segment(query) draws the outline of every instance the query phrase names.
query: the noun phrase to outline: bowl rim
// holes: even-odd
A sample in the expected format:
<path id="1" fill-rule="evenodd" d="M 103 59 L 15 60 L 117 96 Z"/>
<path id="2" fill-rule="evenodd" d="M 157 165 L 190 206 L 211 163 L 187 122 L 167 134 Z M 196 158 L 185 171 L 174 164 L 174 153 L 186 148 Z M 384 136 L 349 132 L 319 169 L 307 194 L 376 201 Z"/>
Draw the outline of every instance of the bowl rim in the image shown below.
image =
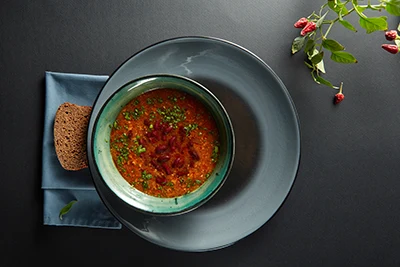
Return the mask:
<path id="1" fill-rule="evenodd" d="M 236 145 L 235 133 L 231 119 L 225 107 L 219 99 L 207 87 L 193 79 L 181 75 L 165 73 L 154 73 L 152 74 L 144 75 L 131 80 L 125 83 L 115 90 L 104 102 L 100 108 L 95 118 L 91 135 L 91 150 L 93 158 L 93 164 L 101 180 L 110 191 L 113 194 L 125 204 L 137 211 L 148 215 L 168 217 L 184 214 L 194 210 L 198 208 L 213 198 L 222 187 L 227 179 L 232 169 L 235 157 Z M 227 160 L 228 162 L 227 168 L 221 180 L 211 192 L 205 197 L 191 205 L 179 210 L 170 212 L 158 212 L 140 209 L 140 208 L 127 202 L 122 198 L 108 185 L 100 171 L 95 155 L 95 136 L 97 132 L 97 126 L 100 118 L 105 108 L 112 99 L 125 87 L 138 81 L 153 78 L 161 78 L 163 77 L 177 79 L 179 79 L 193 84 L 209 95 L 222 111 L 221 116 L 225 117 L 228 127 L 224 127 L 227 133 L 231 138 L 230 144 L 232 148 L 232 151 Z M 158 89 L 150 89 L 145 91 L 146 92 Z"/>

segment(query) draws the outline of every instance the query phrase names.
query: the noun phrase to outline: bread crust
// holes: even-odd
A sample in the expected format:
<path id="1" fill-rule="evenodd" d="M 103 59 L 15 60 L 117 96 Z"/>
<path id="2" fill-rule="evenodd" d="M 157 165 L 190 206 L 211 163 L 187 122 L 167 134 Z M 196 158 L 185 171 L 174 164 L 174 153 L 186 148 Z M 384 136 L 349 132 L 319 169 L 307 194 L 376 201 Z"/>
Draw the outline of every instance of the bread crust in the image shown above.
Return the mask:
<path id="1" fill-rule="evenodd" d="M 55 114 L 54 127 L 54 144 L 57 157 L 61 165 L 65 170 L 74 171 L 80 170 L 88 167 L 86 143 L 88 124 L 89 118 L 92 110 L 92 106 L 81 106 L 69 102 L 65 102 L 59 106 Z"/>

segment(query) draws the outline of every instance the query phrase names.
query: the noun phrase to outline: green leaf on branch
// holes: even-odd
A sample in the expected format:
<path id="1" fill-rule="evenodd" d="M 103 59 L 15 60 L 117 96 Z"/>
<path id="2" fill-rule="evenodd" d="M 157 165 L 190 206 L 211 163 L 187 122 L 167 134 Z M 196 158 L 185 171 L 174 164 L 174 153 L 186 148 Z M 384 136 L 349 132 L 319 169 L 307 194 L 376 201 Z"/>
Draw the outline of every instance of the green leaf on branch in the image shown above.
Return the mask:
<path id="1" fill-rule="evenodd" d="M 306 44 L 304 48 L 304 52 L 308 54 L 308 55 L 312 53 L 310 52 L 313 52 L 315 47 L 315 41 L 311 39 L 309 39 L 306 43 Z"/>
<path id="2" fill-rule="evenodd" d="M 328 4 L 329 8 L 338 14 L 341 13 L 343 15 L 349 14 L 348 13 L 348 11 L 345 5 L 346 4 L 339 1 L 328 1 Z"/>
<path id="3" fill-rule="evenodd" d="M 400 16 L 400 0 L 387 0 L 386 3 L 386 11 L 390 14 L 396 16 Z"/>
<path id="4" fill-rule="evenodd" d="M 325 73 L 324 63 L 322 59 L 321 60 L 321 61 L 316 64 L 314 62 L 313 64 L 320 72 Z M 319 52 L 318 50 L 314 48 L 313 52 L 312 54 L 308 56 L 308 57 L 311 62 L 311 58 L 312 58 L 320 53 Z"/>
<path id="5" fill-rule="evenodd" d="M 318 75 L 314 75 L 314 70 L 313 72 L 312 70 L 311 75 L 313 79 L 316 83 L 325 85 L 333 88 L 334 87 L 331 82 L 328 81 L 317 74 Z"/>
<path id="6" fill-rule="evenodd" d="M 310 58 L 310 61 L 315 65 L 322 61 L 324 54 L 324 53 L 325 52 L 321 51 Z"/>
<path id="7" fill-rule="evenodd" d="M 323 84 L 325 85 L 333 88 L 333 87 L 332 83 L 325 79 L 320 76 L 318 76 L 314 77 L 316 78 L 316 82 L 321 83 L 319 84 Z"/>
<path id="8" fill-rule="evenodd" d="M 316 23 L 316 27 L 319 28 L 322 24 L 328 12 L 327 10 L 325 13 L 325 14 L 320 17 Z"/>
<path id="9" fill-rule="evenodd" d="M 343 20 L 339 20 L 339 24 L 340 22 L 342 26 L 343 25 L 346 28 L 352 31 L 357 32 L 357 30 L 351 23 L 347 21 L 342 19 Z"/>
<path id="10" fill-rule="evenodd" d="M 366 29 L 366 33 L 369 34 L 375 31 L 384 31 L 388 29 L 387 19 L 388 18 L 384 16 L 378 17 L 361 17 L 360 15 L 360 18 L 359 23 L 362 28 Z"/>
<path id="11" fill-rule="evenodd" d="M 304 45 L 305 41 L 305 37 L 299 36 L 300 37 L 296 37 L 293 42 L 292 45 L 291 49 L 292 53 L 293 54 L 294 54 L 301 50 Z"/>
<path id="12" fill-rule="evenodd" d="M 357 63 L 357 59 L 351 54 L 347 52 L 341 51 L 332 51 L 331 58 L 334 61 L 339 63 L 343 63 L 347 64 L 352 63 Z"/>
<path id="13" fill-rule="evenodd" d="M 322 46 L 327 49 L 331 51 L 341 51 L 345 49 L 345 47 L 336 41 L 332 39 L 324 39 L 322 42 Z"/>
<path id="14" fill-rule="evenodd" d="M 69 202 L 67 205 L 62 208 L 59 214 L 60 221 L 61 220 L 63 219 L 63 215 L 67 214 L 69 212 L 73 205 L 74 204 L 78 201 L 76 200 L 72 200 L 74 201 Z"/>
<path id="15" fill-rule="evenodd" d="M 400 40 L 395 40 L 395 44 L 399 47 L 400 47 Z"/>

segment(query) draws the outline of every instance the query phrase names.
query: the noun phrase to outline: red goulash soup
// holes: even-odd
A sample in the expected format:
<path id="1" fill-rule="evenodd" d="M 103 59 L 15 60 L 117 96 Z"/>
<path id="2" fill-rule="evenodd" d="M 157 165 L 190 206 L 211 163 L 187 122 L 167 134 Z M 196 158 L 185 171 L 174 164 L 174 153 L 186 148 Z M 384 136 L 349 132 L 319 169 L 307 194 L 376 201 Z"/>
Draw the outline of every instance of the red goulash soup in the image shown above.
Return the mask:
<path id="1" fill-rule="evenodd" d="M 111 127 L 110 149 L 113 160 L 122 176 L 133 186 L 144 193 L 157 197 L 170 198 L 178 197 L 196 190 L 207 180 L 214 168 L 218 159 L 219 145 L 219 136 L 215 121 L 204 105 L 191 95 L 172 89 L 157 89 L 143 94 L 132 100 L 122 109 Z"/>

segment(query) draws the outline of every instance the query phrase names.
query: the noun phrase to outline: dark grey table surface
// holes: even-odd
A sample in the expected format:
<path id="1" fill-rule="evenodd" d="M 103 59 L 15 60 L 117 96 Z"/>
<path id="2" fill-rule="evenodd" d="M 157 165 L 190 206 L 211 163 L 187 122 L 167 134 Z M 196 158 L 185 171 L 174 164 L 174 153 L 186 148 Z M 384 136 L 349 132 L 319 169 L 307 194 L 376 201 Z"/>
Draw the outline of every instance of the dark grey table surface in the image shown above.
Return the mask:
<path id="1" fill-rule="evenodd" d="M 1 217 L 0 222 L 0 267 L 21 266 L 37 263 L 41 266 L 86 266 L 90 265 L 135 266 L 146 261 L 149 266 L 400 266 L 400 137 L 400 93 L 398 83 L 399 55 L 392 55 L 379 48 L 385 41 L 382 31 L 367 36 L 363 30 L 353 33 L 337 25 L 331 33 L 331 37 L 337 37 L 360 62 L 355 65 L 342 65 L 326 61 L 327 77 L 336 82 L 344 80 L 346 100 L 336 107 L 332 103 L 334 90 L 314 84 L 301 55 L 290 56 L 291 41 L 299 32 L 292 27 L 296 19 L 318 9 L 325 1 L 288 0 L 276 1 L 259 0 L 191 1 L 178 0 L 128 1 L 42 1 L 0 1 L 0 139 L 1 172 L 0 185 Z M 300 117 L 302 136 L 301 164 L 293 189 L 282 207 L 274 217 L 254 233 L 225 249 L 204 253 L 177 252 L 152 244 L 126 229 L 114 230 L 42 226 L 41 156 L 44 104 L 44 74 L 46 70 L 64 72 L 99 74 L 110 74 L 129 56 L 148 45 L 168 38 L 186 35 L 198 35 L 218 37 L 234 42 L 252 51 L 265 61 L 283 81 L 292 97 Z M 387 21 L 391 28 L 396 28 L 400 19 L 390 16 Z M 350 18 L 355 24 L 357 18 Z"/>

